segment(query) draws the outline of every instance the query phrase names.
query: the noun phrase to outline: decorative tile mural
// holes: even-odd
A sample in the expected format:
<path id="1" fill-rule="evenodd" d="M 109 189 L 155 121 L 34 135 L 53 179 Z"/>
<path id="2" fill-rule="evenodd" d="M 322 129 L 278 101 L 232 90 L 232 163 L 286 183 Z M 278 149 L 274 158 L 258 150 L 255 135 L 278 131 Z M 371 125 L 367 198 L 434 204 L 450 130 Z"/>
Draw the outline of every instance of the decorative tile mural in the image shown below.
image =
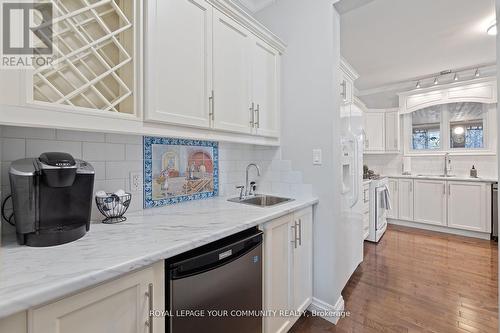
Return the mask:
<path id="1" fill-rule="evenodd" d="M 162 206 L 190 200 L 202 199 L 218 195 L 218 143 L 210 141 L 178 139 L 155 137 L 144 137 L 144 208 L 149 208 Z"/>

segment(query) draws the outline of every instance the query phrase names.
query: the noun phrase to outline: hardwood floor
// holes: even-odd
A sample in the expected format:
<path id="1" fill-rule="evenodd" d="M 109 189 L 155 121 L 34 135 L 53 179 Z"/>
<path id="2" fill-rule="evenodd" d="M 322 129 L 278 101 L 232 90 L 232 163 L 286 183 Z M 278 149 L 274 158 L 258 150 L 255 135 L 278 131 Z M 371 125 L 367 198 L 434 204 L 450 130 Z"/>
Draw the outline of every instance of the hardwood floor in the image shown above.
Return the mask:
<path id="1" fill-rule="evenodd" d="M 498 253 L 497 244 L 493 242 L 391 225 L 378 245 L 366 242 L 364 262 L 359 266 L 342 293 L 345 301 L 345 309 L 350 312 L 350 316 L 339 320 L 336 326 L 320 318 L 314 317 L 302 317 L 290 331 L 296 333 L 339 332 L 437 332 L 441 333 L 456 332 L 498 332 Z"/>

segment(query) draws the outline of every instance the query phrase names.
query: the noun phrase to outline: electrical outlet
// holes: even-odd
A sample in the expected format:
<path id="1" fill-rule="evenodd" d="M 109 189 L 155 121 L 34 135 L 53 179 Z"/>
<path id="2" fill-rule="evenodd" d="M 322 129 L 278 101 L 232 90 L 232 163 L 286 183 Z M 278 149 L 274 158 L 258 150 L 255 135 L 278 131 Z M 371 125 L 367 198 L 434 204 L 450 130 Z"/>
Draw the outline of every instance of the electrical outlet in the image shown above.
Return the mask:
<path id="1" fill-rule="evenodd" d="M 143 186 L 143 182 L 142 173 L 138 172 L 131 172 L 130 175 L 130 191 L 133 192 L 137 192 L 141 191 Z"/>

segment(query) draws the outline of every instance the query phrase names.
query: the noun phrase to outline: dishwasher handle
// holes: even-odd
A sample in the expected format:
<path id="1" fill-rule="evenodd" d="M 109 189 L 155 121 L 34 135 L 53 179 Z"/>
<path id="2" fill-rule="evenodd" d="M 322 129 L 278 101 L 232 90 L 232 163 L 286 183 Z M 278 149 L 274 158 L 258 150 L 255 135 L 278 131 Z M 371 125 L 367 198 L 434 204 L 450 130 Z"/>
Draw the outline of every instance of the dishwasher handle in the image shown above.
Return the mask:
<path id="1" fill-rule="evenodd" d="M 195 251 L 192 256 L 183 259 L 179 261 L 174 261 L 168 264 L 167 267 L 170 279 L 175 280 L 199 274 L 225 265 L 243 256 L 262 244 L 263 235 L 263 231 L 257 231 L 252 234 L 242 239 L 234 240 L 228 243 L 220 243 L 216 242 L 207 246 L 210 248 L 203 247 Z M 253 258 L 254 262 L 260 261 L 260 258 Z"/>

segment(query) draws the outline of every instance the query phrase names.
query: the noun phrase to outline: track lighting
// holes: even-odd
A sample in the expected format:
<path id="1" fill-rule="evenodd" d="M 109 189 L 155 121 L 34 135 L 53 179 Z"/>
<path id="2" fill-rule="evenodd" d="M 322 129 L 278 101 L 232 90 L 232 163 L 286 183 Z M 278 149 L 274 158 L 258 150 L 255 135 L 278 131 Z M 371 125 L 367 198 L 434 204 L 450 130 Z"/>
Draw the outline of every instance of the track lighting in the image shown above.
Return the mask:
<path id="1" fill-rule="evenodd" d="M 475 77 L 479 77 L 480 75 L 480 73 L 479 68 L 477 68 L 474 75 Z"/>
<path id="2" fill-rule="evenodd" d="M 459 79 L 458 73 L 455 73 L 453 80 L 456 81 L 460 80 Z"/>
<path id="3" fill-rule="evenodd" d="M 416 87 L 417 89 L 421 87 L 420 81 L 419 80 L 416 84 Z"/>
<path id="4" fill-rule="evenodd" d="M 437 76 L 434 80 L 434 83 L 432 84 L 437 85 L 439 82 Z"/>

